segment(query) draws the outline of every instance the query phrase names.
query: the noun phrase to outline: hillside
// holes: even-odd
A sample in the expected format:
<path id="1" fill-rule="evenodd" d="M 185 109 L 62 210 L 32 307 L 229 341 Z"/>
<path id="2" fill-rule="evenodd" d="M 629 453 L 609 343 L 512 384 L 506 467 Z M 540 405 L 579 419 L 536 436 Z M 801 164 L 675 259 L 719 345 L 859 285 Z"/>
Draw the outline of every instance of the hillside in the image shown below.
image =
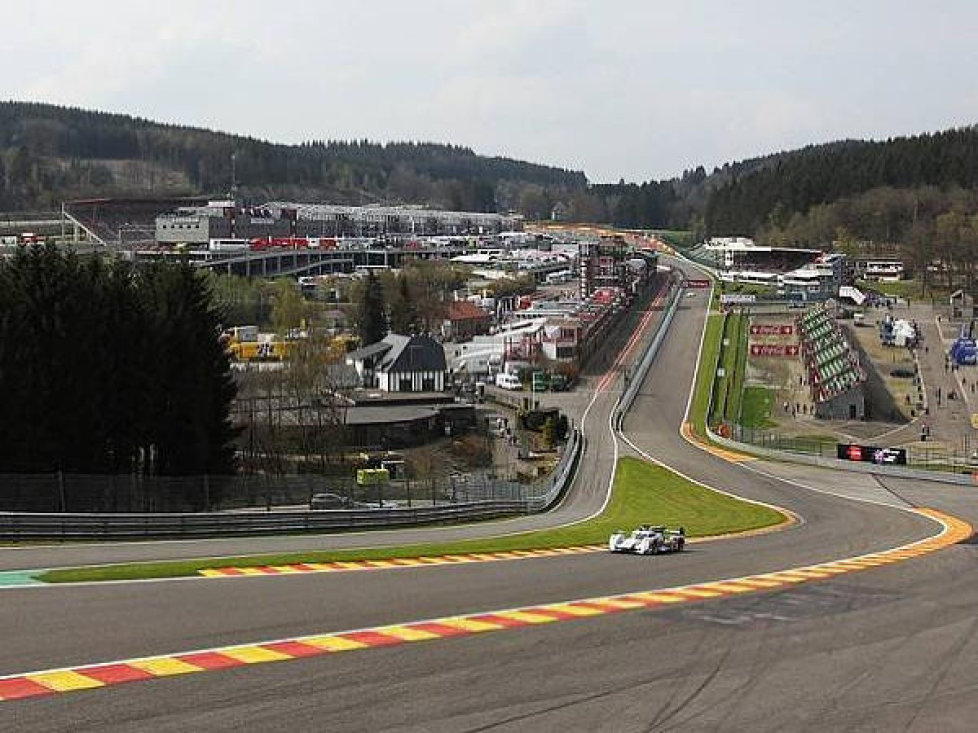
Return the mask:
<path id="1" fill-rule="evenodd" d="M 411 142 L 380 144 L 367 141 L 316 141 L 295 145 L 284 145 L 197 128 L 167 125 L 135 117 L 34 103 L 0 102 L 0 209 L 49 208 L 72 196 L 136 194 L 153 195 L 226 194 L 232 182 L 232 156 L 240 194 L 251 199 L 283 198 L 363 204 L 378 201 L 430 204 L 447 208 L 486 211 L 521 209 L 532 216 L 547 214 L 550 202 L 587 187 L 585 174 L 501 157 L 486 157 L 460 146 Z"/>
<path id="2" fill-rule="evenodd" d="M 878 142 L 848 141 L 828 146 L 815 146 L 784 155 L 776 163 L 734 178 L 716 189 L 710 196 L 704 214 L 707 230 L 719 233 L 755 233 L 766 225 L 779 225 L 796 213 L 804 214 L 813 207 L 864 194 L 875 189 L 889 188 L 903 190 L 927 187 L 973 189 L 978 187 L 978 127 L 969 127 L 910 137 L 900 137 Z"/>
<path id="3" fill-rule="evenodd" d="M 837 242 L 849 247 L 905 245 L 905 256 L 923 264 L 935 242 L 966 249 L 954 255 L 960 261 L 978 260 L 978 131 L 974 126 L 880 141 L 843 140 L 727 164 L 708 173 L 701 167 L 669 180 L 594 186 L 573 195 L 570 218 L 594 220 L 630 227 L 691 230 L 693 237 L 736 235 L 753 236 L 766 243 L 824 246 Z"/>

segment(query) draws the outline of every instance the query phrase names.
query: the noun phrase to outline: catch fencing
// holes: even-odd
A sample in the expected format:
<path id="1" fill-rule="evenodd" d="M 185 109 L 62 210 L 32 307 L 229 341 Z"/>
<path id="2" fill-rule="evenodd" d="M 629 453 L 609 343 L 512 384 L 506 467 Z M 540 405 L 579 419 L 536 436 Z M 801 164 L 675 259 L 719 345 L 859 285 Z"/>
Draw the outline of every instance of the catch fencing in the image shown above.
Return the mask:
<path id="1" fill-rule="evenodd" d="M 399 501 L 396 507 L 379 506 L 336 510 L 311 510 L 308 506 L 310 491 L 323 489 L 322 477 L 286 477 L 274 483 L 277 496 L 303 500 L 294 506 L 279 504 L 273 509 L 267 487 L 256 483 L 257 500 L 251 506 L 221 511 L 182 512 L 40 512 L 0 511 L 0 541 L 108 539 L 132 539 L 250 535 L 334 531 L 476 521 L 543 511 L 557 501 L 572 480 L 584 446 L 583 436 L 576 430 L 571 433 L 554 471 L 546 478 L 531 484 L 489 480 L 458 483 L 447 494 L 444 487 L 435 491 L 434 498 L 422 492 L 407 505 Z M 172 481 L 174 491 L 185 490 L 188 485 L 199 491 L 202 485 L 212 492 L 220 489 L 220 478 L 232 479 L 237 483 L 254 477 L 192 477 Z M 54 482 L 54 492 L 65 476 L 46 479 Z M 99 477 L 84 477 L 96 484 Z"/>
<path id="2" fill-rule="evenodd" d="M 811 462 L 836 468 L 900 475 L 912 470 L 914 477 L 958 483 L 978 483 L 978 452 L 963 444 L 960 448 L 935 447 L 923 442 L 919 444 L 902 444 L 898 447 L 907 450 L 907 467 L 866 464 L 862 466 L 837 459 L 837 444 L 844 441 L 818 436 L 789 436 L 770 430 L 745 427 L 734 424 L 724 424 L 721 428 L 723 435 L 716 436 L 723 442 L 730 442 L 731 446 L 757 453 L 770 454 L 785 453 L 819 460 Z M 880 441 L 870 438 L 860 442 L 885 448 L 889 446 L 884 438 Z"/>

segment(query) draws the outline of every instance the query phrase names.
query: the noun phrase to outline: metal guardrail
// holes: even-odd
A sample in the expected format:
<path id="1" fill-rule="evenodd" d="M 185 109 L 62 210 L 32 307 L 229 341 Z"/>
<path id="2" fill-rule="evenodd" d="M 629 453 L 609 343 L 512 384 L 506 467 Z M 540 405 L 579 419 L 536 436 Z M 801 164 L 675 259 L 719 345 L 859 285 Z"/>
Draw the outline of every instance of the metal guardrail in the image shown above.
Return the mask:
<path id="1" fill-rule="evenodd" d="M 191 538 L 222 536 L 294 533 L 354 529 L 371 529 L 491 519 L 529 511 L 530 501 L 488 501 L 458 505 L 389 509 L 239 513 L 137 514 L 52 514 L 8 513 L 0 514 L 0 537 L 9 541 L 24 541 L 55 538 L 61 540 Z"/>
<path id="2" fill-rule="evenodd" d="M 560 497 L 569 484 L 583 451 L 584 439 L 576 429 L 571 434 L 563 454 L 550 479 L 540 485 L 542 492 L 519 499 L 494 499 L 436 506 L 357 510 L 318 510 L 176 513 L 47 513 L 0 512 L 0 539 L 13 542 L 45 539 L 72 540 L 110 539 L 127 540 L 158 538 L 192 538 L 335 531 L 353 529 L 374 529 L 476 521 L 544 511 Z"/>
<path id="3" fill-rule="evenodd" d="M 974 485 L 975 481 L 972 473 L 955 473 L 917 469 L 911 467 L 891 466 L 868 463 L 857 463 L 824 456 L 763 447 L 723 437 L 707 427 L 708 437 L 712 442 L 739 452 L 780 460 L 852 472 L 899 478 L 909 478 L 947 484 Z"/>
<path id="4" fill-rule="evenodd" d="M 622 420 L 634 401 L 651 365 L 655 358 L 678 308 L 682 293 L 682 289 L 678 283 L 673 283 L 670 298 L 666 307 L 664 315 L 656 327 L 656 331 L 651 339 L 641 360 L 633 371 L 630 381 L 620 401 L 612 423 L 620 430 Z"/>

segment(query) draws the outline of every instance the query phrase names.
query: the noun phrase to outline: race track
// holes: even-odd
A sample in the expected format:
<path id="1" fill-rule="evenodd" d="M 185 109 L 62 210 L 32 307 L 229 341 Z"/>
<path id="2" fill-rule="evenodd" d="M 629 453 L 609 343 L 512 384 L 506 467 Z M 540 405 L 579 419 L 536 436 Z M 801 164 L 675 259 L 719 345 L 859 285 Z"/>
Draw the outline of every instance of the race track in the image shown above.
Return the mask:
<path id="1" fill-rule="evenodd" d="M 21 730 L 387 730 L 712 730 L 837 728 L 966 730 L 978 704 L 972 689 L 978 648 L 973 642 L 978 586 L 972 544 L 962 544 L 921 558 L 781 590 L 442 640 L 171 678 L 0 704 L 0 727 Z M 0 591 L 0 626 L 5 629 L 0 675 L 350 629 L 708 581 L 859 555 L 910 542 L 935 533 L 934 523 L 899 507 L 930 506 L 978 523 L 978 502 L 965 487 L 889 479 L 882 484 L 869 476 L 758 461 L 733 464 L 704 452 L 679 436 L 704 319 L 705 295 L 686 299 L 622 429 L 637 447 L 697 480 L 739 495 L 783 506 L 803 519 L 788 530 L 698 544 L 682 555 L 648 558 L 595 554 L 466 565 L 358 573 L 25 588 Z M 615 453 L 607 420 L 620 387 L 614 382 L 596 398 L 586 424 L 589 446 L 574 486 L 558 512 L 491 525 L 383 533 L 374 544 L 478 536 L 570 521 L 593 513 L 603 502 Z M 276 550 L 365 544 L 364 536 L 327 537 L 0 551 L 4 568 Z"/>

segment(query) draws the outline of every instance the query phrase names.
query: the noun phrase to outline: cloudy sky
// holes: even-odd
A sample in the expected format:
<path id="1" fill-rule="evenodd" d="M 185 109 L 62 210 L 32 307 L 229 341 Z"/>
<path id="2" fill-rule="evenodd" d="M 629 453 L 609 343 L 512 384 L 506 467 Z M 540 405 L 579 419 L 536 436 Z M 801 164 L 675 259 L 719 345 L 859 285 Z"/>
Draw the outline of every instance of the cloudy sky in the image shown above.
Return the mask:
<path id="1" fill-rule="evenodd" d="M 38 0 L 4 4 L 5 37 L 0 47 L 0 97 L 69 104 L 230 131 L 282 142 L 322 139 L 427 140 L 468 145 L 483 154 L 502 155 L 584 170 L 592 181 L 646 180 L 809 143 L 848 137 L 883 137 L 978 122 L 978 2 L 842 0 L 781 1 L 531 0 L 254 1 Z"/>

